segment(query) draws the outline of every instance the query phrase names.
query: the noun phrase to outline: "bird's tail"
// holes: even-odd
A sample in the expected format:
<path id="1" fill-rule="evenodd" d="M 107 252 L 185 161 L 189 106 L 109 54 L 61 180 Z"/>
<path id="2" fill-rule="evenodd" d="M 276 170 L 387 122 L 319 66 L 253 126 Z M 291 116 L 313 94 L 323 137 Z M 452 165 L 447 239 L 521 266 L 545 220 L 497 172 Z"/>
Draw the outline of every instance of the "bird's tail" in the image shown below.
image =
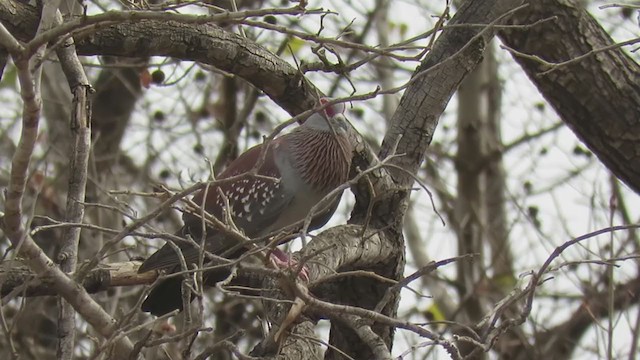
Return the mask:
<path id="1" fill-rule="evenodd" d="M 175 276 L 164 280 L 155 286 L 151 291 L 141 306 L 142 311 L 151 313 L 156 316 L 161 316 L 175 310 L 183 310 L 183 306 L 181 286 L 183 278 L 180 276 Z"/>

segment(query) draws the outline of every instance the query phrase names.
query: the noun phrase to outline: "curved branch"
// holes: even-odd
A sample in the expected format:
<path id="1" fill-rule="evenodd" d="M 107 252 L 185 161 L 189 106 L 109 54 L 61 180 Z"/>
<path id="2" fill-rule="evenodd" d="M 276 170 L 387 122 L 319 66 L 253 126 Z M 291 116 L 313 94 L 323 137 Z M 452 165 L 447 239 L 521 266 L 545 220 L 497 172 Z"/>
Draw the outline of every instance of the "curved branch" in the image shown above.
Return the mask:
<path id="1" fill-rule="evenodd" d="M 640 192 L 640 143 L 635 135 L 640 132 L 640 66 L 620 48 L 615 46 L 613 40 L 593 17 L 579 4 L 565 0 L 530 1 L 530 6 L 513 18 L 514 23 L 525 24 L 538 19 L 553 16 L 557 19 L 526 31 L 502 31 L 500 36 L 530 79 L 563 120 L 586 145 L 595 153 L 605 166 L 637 193 Z"/>
<path id="2" fill-rule="evenodd" d="M 302 73 L 285 61 L 263 47 L 236 34 L 228 32 L 213 24 L 189 24 L 164 20 L 137 20 L 108 26 L 94 28 L 92 32 L 82 36 L 74 37 L 79 55 L 106 55 L 128 57 L 166 56 L 178 59 L 194 61 L 214 66 L 219 69 L 239 76 L 266 93 L 274 101 L 291 114 L 297 114 L 314 106 L 317 97 L 316 88 L 304 78 Z M 28 41 L 34 37 L 39 15 L 34 7 L 12 0 L 0 0 L 0 20 L 19 40 Z"/>

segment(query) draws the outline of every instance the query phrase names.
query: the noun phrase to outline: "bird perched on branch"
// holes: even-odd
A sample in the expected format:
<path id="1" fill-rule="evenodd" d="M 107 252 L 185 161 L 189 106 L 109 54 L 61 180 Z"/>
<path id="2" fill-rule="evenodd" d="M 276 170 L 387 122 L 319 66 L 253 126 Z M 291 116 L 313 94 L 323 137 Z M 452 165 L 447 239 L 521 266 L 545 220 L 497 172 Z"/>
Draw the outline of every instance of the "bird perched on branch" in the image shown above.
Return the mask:
<path id="1" fill-rule="evenodd" d="M 311 215 L 310 231 L 326 224 L 335 211 L 343 193 L 332 194 L 312 215 L 311 210 L 340 185 L 347 182 L 354 146 L 351 126 L 343 115 L 344 105 L 327 107 L 311 116 L 301 125 L 289 133 L 276 138 L 266 145 L 262 144 L 249 149 L 232 162 L 208 187 L 196 193 L 192 201 L 224 223 L 229 217 L 237 229 L 250 239 L 259 238 L 286 230 L 292 233 L 302 228 L 304 220 Z M 197 212 L 185 212 L 183 218 L 185 225 L 177 234 L 184 237 L 189 236 L 198 244 L 204 236 L 204 247 L 208 252 L 228 258 L 237 258 L 248 250 L 227 232 L 208 227 L 203 235 L 203 221 Z M 175 272 L 181 269 L 179 256 L 176 249 L 180 249 L 187 265 L 199 262 L 200 249 L 185 242 L 181 242 L 174 245 L 166 244 L 146 260 L 139 269 L 139 273 L 155 270 L 164 270 Z M 142 310 L 160 316 L 176 309 L 183 310 L 181 290 L 182 277 L 172 277 L 164 280 L 152 289 L 142 306 Z M 203 275 L 204 283 L 211 284 L 222 280 L 230 274 L 228 269 L 206 271 Z M 282 265 L 288 263 L 287 255 L 276 248 L 273 254 L 275 262 Z M 321 104 L 325 105 L 328 100 L 321 98 Z M 257 167 L 256 175 L 249 174 Z"/>

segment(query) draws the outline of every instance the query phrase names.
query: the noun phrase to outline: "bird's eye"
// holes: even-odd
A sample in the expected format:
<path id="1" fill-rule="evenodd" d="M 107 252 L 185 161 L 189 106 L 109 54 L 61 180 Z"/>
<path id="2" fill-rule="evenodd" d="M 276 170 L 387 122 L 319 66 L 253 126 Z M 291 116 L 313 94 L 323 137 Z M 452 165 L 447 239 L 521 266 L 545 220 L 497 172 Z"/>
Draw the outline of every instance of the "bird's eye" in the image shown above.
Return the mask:
<path id="1" fill-rule="evenodd" d="M 346 108 L 345 103 L 338 103 L 340 104 L 335 104 L 324 109 L 325 114 L 327 118 L 332 118 L 336 116 L 337 115 L 342 114 L 345 112 Z M 323 105 L 327 104 L 330 100 L 327 98 L 321 98 L 319 102 Z"/>

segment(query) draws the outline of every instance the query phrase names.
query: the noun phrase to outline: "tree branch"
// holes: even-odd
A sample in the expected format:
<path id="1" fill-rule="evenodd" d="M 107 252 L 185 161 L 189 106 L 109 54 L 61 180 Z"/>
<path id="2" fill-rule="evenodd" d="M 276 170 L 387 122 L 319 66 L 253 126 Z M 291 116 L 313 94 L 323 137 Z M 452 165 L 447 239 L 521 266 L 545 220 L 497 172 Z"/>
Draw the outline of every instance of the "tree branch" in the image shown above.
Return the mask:
<path id="1" fill-rule="evenodd" d="M 584 143 L 594 152 L 607 168 L 636 192 L 640 191 L 640 144 L 632 134 L 637 134 L 640 130 L 640 66 L 617 45 L 595 19 L 588 13 L 582 4 L 568 0 L 527 1 L 530 6 L 512 19 L 514 24 L 524 24 L 552 16 L 557 19 L 526 31 L 501 31 L 500 37 L 510 48 L 514 49 L 513 56 L 542 94 L 579 138 Z M 598 91 L 598 96 L 593 95 L 594 88 Z M 554 71 L 548 72 L 550 63 Z"/>

